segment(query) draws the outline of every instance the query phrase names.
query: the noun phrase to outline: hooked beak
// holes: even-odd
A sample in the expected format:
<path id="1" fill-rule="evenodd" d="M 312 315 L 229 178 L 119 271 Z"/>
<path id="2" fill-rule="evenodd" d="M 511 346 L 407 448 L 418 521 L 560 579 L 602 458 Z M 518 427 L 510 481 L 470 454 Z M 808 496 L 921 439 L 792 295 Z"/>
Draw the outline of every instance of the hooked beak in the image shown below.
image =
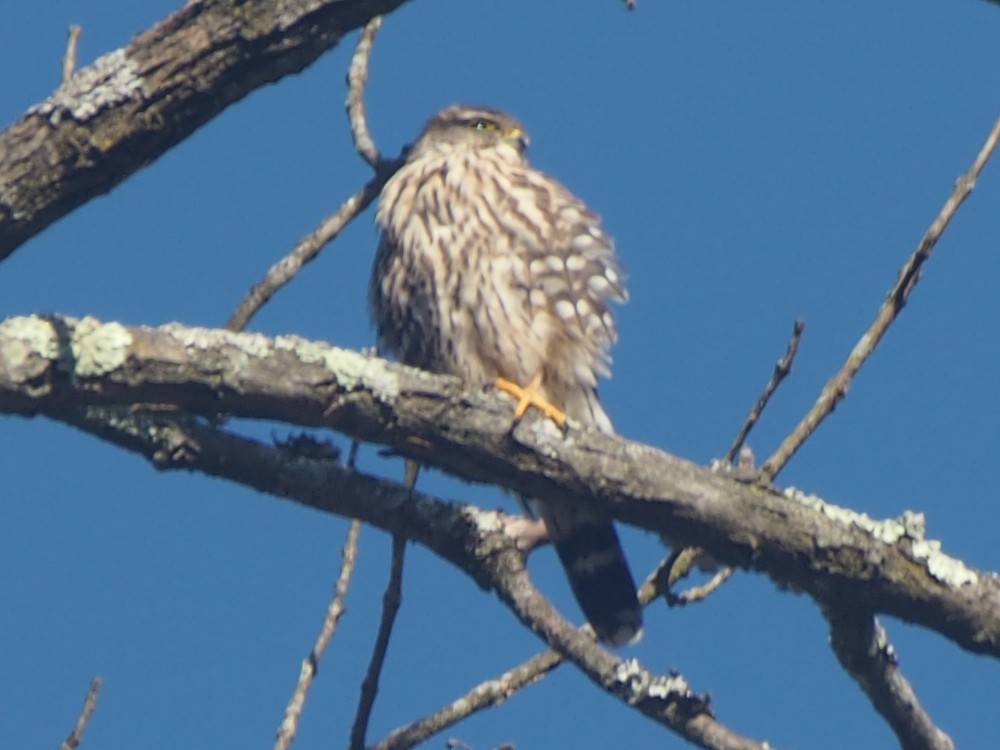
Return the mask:
<path id="1" fill-rule="evenodd" d="M 521 128 L 514 127 L 508 130 L 504 133 L 504 138 L 509 142 L 520 152 L 525 151 L 530 144 L 530 140 L 527 135 Z"/>

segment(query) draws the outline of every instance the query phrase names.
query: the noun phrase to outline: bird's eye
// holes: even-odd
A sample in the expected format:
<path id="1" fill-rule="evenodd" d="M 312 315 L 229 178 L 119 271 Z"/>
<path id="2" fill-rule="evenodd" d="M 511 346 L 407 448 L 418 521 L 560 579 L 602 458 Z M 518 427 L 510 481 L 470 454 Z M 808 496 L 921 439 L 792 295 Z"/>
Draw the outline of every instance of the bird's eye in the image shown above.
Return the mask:
<path id="1" fill-rule="evenodd" d="M 488 120 L 483 119 L 473 120 L 471 124 L 474 129 L 480 131 L 491 131 L 497 128 L 496 124 Z"/>

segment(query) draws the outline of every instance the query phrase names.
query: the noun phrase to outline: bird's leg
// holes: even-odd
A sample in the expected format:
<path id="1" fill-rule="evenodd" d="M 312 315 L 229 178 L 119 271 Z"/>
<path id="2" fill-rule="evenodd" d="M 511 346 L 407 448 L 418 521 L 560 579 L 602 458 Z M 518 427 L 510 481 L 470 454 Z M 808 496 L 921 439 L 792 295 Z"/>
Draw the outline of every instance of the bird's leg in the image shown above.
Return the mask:
<path id="1" fill-rule="evenodd" d="M 533 406 L 538 409 L 548 418 L 552 420 L 561 428 L 565 427 L 567 420 L 566 414 L 540 395 L 540 387 L 542 380 L 542 373 L 538 372 L 525 388 L 502 377 L 497 377 L 495 381 L 495 387 L 519 400 L 515 412 L 515 420 L 521 419 L 529 407 Z"/>
<path id="2" fill-rule="evenodd" d="M 404 485 L 408 493 L 408 500 L 412 499 L 413 494 L 421 465 L 417 460 L 405 459 L 405 472 Z"/>

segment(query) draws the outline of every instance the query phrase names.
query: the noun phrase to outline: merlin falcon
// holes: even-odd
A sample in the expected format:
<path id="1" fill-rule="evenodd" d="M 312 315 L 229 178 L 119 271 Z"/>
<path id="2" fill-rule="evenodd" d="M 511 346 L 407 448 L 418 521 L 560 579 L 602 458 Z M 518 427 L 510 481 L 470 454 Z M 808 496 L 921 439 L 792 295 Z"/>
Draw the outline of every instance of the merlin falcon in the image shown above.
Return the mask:
<path id="1" fill-rule="evenodd" d="M 489 107 L 452 105 L 431 118 L 407 154 L 405 163 L 383 188 L 376 215 L 380 239 L 370 284 L 370 306 L 380 348 L 407 364 L 433 372 L 459 376 L 467 387 L 495 386 L 517 398 L 516 419 L 533 405 L 562 427 L 568 418 L 586 427 L 613 434 L 612 423 L 598 400 L 597 377 L 610 375 L 609 349 L 618 337 L 610 304 L 626 302 L 627 295 L 611 237 L 600 228 L 598 217 L 556 180 L 529 166 L 525 154 L 529 140 L 522 125 L 508 113 Z M 633 580 L 610 516 L 590 504 L 558 505 L 532 502 L 545 523 L 579 605 L 600 639 L 615 645 L 635 641 L 641 633 L 642 618 Z"/>

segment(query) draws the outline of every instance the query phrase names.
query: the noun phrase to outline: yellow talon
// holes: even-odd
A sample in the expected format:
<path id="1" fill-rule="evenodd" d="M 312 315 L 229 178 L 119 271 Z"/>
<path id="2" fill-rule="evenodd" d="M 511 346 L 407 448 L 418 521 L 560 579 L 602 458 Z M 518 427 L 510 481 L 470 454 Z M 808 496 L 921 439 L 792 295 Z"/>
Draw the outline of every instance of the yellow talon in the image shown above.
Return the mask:
<path id="1" fill-rule="evenodd" d="M 529 407 L 533 406 L 541 411 L 545 416 L 553 421 L 561 428 L 565 427 L 567 420 L 566 414 L 540 395 L 539 390 L 542 380 L 542 376 L 540 372 L 530 382 L 527 386 L 523 388 L 515 383 L 501 377 L 497 377 L 495 383 L 496 388 L 518 399 L 518 403 L 515 409 L 515 420 L 521 419 Z"/>

